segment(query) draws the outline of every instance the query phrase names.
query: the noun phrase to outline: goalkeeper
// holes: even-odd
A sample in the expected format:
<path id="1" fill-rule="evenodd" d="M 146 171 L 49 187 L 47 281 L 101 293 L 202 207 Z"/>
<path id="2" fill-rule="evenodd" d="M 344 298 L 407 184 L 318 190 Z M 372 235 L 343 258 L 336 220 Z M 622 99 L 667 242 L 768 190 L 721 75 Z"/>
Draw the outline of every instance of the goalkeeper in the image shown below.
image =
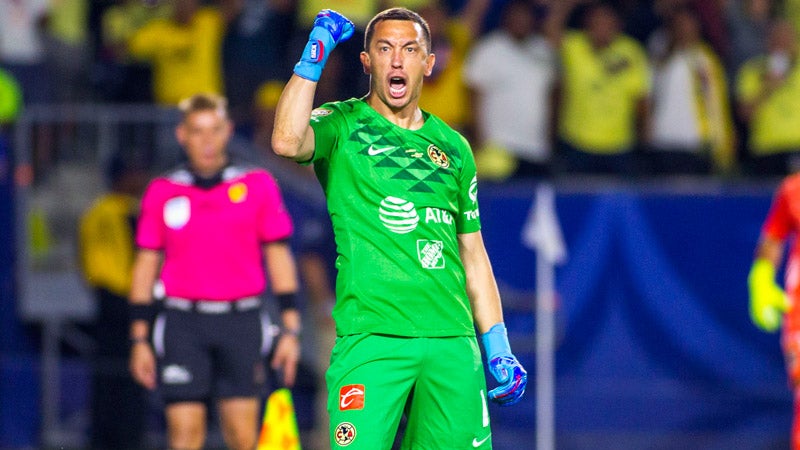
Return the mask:
<path id="1" fill-rule="evenodd" d="M 800 316 L 793 306 L 800 298 L 800 247 L 795 240 L 790 251 L 785 276 L 785 292 L 776 281 L 776 272 L 781 262 L 785 244 L 791 235 L 796 235 L 800 229 L 800 211 L 797 207 L 800 200 L 800 175 L 791 175 L 783 181 L 775 195 L 770 209 L 762 228 L 761 234 L 748 280 L 750 292 L 750 316 L 755 325 L 764 331 L 774 332 L 781 328 L 781 344 L 785 357 L 787 373 L 794 395 L 794 416 L 792 428 L 792 449 L 800 449 Z"/>
<path id="2" fill-rule="evenodd" d="M 352 35 L 352 23 L 335 11 L 323 10 L 317 17 L 308 42 L 278 103 L 272 142 L 275 153 L 307 165 L 312 163 L 325 193 L 337 243 L 336 303 L 333 312 L 338 337 L 326 376 L 332 448 L 387 450 L 392 446 L 403 412 L 408 414 L 402 448 L 459 449 L 490 449 L 492 444 L 486 399 L 508 406 L 521 400 L 528 376 L 510 350 L 503 319 L 501 301 L 480 231 L 475 164 L 468 142 L 438 118 L 417 107 L 424 77 L 430 75 L 435 62 L 428 25 L 418 14 L 400 7 L 379 12 L 367 26 L 361 62 L 370 79 L 370 91 L 362 98 L 329 103 L 312 110 L 316 87 L 329 52 Z M 487 393 L 476 326 L 486 351 L 488 369 L 500 385 Z"/>

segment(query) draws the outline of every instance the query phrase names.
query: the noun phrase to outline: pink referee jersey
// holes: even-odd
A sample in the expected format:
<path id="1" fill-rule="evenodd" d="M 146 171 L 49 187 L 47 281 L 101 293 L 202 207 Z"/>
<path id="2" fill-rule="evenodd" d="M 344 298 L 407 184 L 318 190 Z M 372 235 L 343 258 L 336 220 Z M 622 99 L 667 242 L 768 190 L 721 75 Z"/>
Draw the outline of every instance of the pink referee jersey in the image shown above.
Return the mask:
<path id="1" fill-rule="evenodd" d="M 180 169 L 153 180 L 144 193 L 136 240 L 139 247 L 164 252 L 164 261 L 160 276 L 167 296 L 199 300 L 216 300 L 229 301 L 260 294 L 266 289 L 266 280 L 262 244 L 289 238 L 294 227 L 285 206 L 278 185 L 269 173 L 262 169 L 229 165 L 222 173 L 222 181 L 212 187 L 205 189 L 193 184 L 193 176 L 188 170 Z"/>

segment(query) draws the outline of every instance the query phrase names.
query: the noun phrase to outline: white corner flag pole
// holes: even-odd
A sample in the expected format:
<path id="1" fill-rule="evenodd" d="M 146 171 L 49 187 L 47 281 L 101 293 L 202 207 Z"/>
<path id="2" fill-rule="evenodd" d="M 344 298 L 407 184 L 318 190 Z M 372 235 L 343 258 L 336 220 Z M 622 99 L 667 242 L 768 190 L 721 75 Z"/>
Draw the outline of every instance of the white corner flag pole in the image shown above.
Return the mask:
<path id="1" fill-rule="evenodd" d="M 555 209 L 555 196 L 553 187 L 544 183 L 537 186 L 536 195 L 523 231 L 522 239 L 525 244 L 536 251 L 536 307 L 535 311 L 536 323 L 536 366 L 535 370 L 536 382 L 536 450 L 555 450 L 555 444 L 555 266 L 565 261 L 567 255 Z"/>

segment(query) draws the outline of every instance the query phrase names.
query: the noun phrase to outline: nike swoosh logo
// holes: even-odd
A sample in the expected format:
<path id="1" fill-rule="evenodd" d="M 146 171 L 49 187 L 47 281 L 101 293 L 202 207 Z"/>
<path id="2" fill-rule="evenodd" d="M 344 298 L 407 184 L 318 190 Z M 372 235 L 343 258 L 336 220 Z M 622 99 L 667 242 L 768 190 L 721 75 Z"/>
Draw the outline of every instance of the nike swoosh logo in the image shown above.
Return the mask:
<path id="1" fill-rule="evenodd" d="M 368 155 L 373 156 L 381 154 L 388 151 L 396 149 L 394 148 L 396 147 L 376 148 L 373 146 L 371 144 L 368 150 Z"/>
<path id="2" fill-rule="evenodd" d="M 472 444 L 473 448 L 475 448 L 479 447 L 491 437 L 491 432 L 490 434 L 483 438 L 484 439 L 478 440 L 477 438 L 473 438 Z"/>

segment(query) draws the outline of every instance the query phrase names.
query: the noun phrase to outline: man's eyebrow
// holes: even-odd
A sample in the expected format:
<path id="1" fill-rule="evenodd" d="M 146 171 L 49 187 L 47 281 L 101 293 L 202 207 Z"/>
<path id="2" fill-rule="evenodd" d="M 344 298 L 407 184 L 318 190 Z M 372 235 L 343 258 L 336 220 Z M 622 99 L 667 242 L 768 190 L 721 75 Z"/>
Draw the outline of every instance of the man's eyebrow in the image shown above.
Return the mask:
<path id="1" fill-rule="evenodd" d="M 421 43 L 417 40 L 410 40 L 399 46 L 402 47 L 406 47 L 412 45 L 421 46 Z M 387 39 L 383 38 L 379 39 L 376 39 L 375 43 L 377 44 L 384 43 L 391 46 L 395 45 Z"/>

